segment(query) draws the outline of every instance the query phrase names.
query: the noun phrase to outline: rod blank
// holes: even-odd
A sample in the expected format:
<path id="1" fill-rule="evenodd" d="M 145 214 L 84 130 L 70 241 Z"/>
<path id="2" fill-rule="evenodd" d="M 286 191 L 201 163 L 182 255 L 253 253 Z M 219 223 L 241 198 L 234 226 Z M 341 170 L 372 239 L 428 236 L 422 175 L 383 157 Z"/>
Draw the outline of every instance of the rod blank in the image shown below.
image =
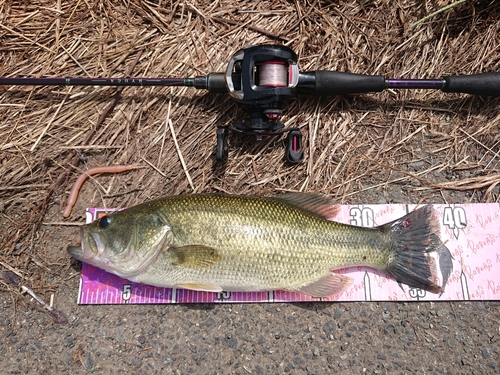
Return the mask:
<path id="1" fill-rule="evenodd" d="M 445 92 L 464 93 L 486 96 L 500 96 L 500 73 L 487 73 L 459 76 L 448 76 L 441 79 L 403 79 L 385 78 L 380 75 L 367 75 L 342 72 L 317 70 L 317 71 L 300 73 L 296 89 L 300 92 L 320 96 L 339 95 L 374 92 L 380 92 L 387 88 L 400 89 L 440 89 Z M 85 86 L 193 86 L 199 89 L 206 89 L 212 92 L 227 92 L 223 73 L 211 73 L 206 76 L 201 76 L 193 78 L 143 78 L 139 77 L 121 78 L 27 78 L 20 77 L 12 78 L 0 78 L 0 85 L 37 85 L 62 86 L 66 85 Z"/>
<path id="2" fill-rule="evenodd" d="M 0 85 L 60 85 L 83 86 L 191 86 L 188 81 L 191 79 L 175 78 L 95 78 L 72 78 L 68 77 L 66 78 L 0 78 Z"/>

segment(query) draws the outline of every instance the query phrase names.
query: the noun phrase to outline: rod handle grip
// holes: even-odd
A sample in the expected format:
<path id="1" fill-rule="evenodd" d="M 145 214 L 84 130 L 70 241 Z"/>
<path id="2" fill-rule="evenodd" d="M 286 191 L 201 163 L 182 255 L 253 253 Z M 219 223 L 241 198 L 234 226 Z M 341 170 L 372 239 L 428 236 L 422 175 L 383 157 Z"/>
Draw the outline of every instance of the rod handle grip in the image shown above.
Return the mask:
<path id="1" fill-rule="evenodd" d="M 298 91 L 318 96 L 325 96 L 342 95 L 375 92 L 382 92 L 386 87 L 386 81 L 383 75 L 367 75 L 333 71 L 318 70 L 313 72 L 300 73 L 297 88 Z"/>
<path id="2" fill-rule="evenodd" d="M 445 83 L 442 91 L 446 92 L 465 93 L 476 95 L 489 96 L 500 96 L 500 73 L 493 72 L 491 73 L 485 73 L 460 76 L 450 76 L 444 77 Z"/>

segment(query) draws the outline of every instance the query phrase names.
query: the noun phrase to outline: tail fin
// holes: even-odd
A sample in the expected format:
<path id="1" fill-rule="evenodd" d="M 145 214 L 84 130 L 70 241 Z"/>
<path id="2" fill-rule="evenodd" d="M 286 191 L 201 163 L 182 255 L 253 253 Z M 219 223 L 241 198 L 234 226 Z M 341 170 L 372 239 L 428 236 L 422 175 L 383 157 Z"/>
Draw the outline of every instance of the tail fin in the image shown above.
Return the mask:
<path id="1" fill-rule="evenodd" d="M 442 293 L 447 280 L 452 268 L 451 259 L 451 254 L 441 241 L 439 237 L 439 225 L 432 206 L 426 206 L 412 212 L 397 220 L 382 226 L 382 230 L 389 232 L 391 239 L 391 253 L 389 257 L 389 264 L 385 271 L 399 282 L 434 293 Z M 438 256 L 441 272 L 442 286 L 438 285 L 438 276 L 437 259 L 431 255 L 433 252 Z"/>

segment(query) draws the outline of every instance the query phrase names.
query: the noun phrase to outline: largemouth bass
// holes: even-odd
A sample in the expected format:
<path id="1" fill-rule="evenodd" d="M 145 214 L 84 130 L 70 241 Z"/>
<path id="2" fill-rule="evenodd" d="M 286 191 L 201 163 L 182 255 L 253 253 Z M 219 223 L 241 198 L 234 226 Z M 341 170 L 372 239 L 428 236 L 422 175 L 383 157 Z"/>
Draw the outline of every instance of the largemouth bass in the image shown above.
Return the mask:
<path id="1" fill-rule="evenodd" d="M 451 259 L 449 252 L 441 243 L 438 232 L 439 228 L 432 207 L 424 206 L 399 219 L 376 228 L 366 228 L 342 224 L 330 220 L 336 215 L 337 207 L 324 195 L 295 193 L 272 197 L 254 197 L 206 194 L 169 197 L 151 201 L 120 211 L 113 212 L 81 228 L 82 244 L 68 248 L 69 253 L 75 258 L 132 281 L 163 287 L 172 287 L 214 292 L 227 291 L 260 291 L 281 289 L 303 293 L 315 297 L 325 297 L 342 293 L 351 285 L 352 279 L 346 275 L 334 273 L 335 269 L 356 265 L 373 267 L 390 275 L 399 282 L 435 293 L 442 293 L 447 277 L 438 272 L 436 258 Z"/>

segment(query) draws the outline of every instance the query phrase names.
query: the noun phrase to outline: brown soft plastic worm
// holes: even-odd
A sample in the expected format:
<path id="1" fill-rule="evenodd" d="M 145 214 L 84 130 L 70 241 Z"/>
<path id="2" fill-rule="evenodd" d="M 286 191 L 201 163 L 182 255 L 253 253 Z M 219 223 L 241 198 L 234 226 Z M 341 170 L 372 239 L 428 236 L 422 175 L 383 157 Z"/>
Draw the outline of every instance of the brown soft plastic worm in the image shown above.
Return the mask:
<path id="1" fill-rule="evenodd" d="M 139 168 L 141 168 L 137 165 L 115 165 L 111 166 L 95 167 L 84 172 L 79 176 L 74 185 L 72 189 L 68 198 L 67 206 L 63 212 L 63 216 L 66 218 L 70 216 L 73 207 L 76 202 L 78 195 L 80 189 L 86 179 L 90 176 L 98 174 L 109 173 L 119 173 Z"/>

